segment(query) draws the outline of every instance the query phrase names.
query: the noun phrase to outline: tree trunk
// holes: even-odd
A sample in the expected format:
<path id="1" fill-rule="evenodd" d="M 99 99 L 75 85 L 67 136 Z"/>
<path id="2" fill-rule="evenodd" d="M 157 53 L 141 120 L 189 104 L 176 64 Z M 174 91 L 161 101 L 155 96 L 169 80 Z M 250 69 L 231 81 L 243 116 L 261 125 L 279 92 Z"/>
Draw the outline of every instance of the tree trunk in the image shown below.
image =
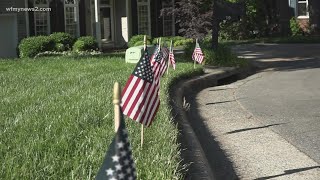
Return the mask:
<path id="1" fill-rule="evenodd" d="M 310 18 L 310 22 L 311 30 L 314 32 L 311 32 L 319 35 L 320 35 L 320 1 L 318 0 L 309 0 L 309 6 Z"/>
<path id="2" fill-rule="evenodd" d="M 218 15 L 216 9 L 217 9 L 216 4 L 216 2 L 217 1 L 213 0 L 213 10 L 212 17 L 213 15 L 212 20 L 212 47 L 215 51 L 218 47 L 218 43 L 219 29 L 219 24 Z"/>

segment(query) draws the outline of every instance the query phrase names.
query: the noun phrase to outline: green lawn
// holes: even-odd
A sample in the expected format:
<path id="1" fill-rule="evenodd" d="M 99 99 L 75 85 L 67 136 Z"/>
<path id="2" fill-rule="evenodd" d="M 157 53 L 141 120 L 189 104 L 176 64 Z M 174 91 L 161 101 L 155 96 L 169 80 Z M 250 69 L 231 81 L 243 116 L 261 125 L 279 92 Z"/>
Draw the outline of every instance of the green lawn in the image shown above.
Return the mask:
<path id="1" fill-rule="evenodd" d="M 96 58 L 47 58 L 16 60 L 0 60 L 0 163 L 0 179 L 93 179 L 101 164 L 107 148 L 111 141 L 114 134 L 113 109 L 112 99 L 114 82 L 118 81 L 123 86 L 135 66 L 131 64 L 125 64 L 123 57 L 106 57 Z M 169 85 L 182 76 L 189 76 L 202 73 L 200 66 L 194 71 L 192 63 L 177 63 L 177 71 L 171 71 L 170 76 L 163 78 L 161 90 L 161 105 L 153 125 L 145 130 L 144 148 L 140 151 L 140 124 L 128 119 L 126 121 L 133 152 L 137 167 L 139 179 L 181 179 L 183 175 L 180 171 L 179 143 L 176 141 L 178 132 L 176 127 L 171 121 L 170 108 L 167 104 Z"/>

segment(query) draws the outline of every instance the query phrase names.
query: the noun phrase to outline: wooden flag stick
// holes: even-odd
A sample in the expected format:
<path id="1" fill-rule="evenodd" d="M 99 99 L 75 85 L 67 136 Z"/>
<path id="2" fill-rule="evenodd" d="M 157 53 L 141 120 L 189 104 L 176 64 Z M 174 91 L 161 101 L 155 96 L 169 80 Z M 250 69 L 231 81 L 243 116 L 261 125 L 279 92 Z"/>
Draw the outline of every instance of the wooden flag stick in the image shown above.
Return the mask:
<path id="1" fill-rule="evenodd" d="M 146 49 L 147 43 L 146 39 L 146 35 L 144 35 L 144 51 Z"/>
<path id="2" fill-rule="evenodd" d="M 144 139 L 144 127 L 142 123 L 141 128 L 141 148 L 142 150 Z"/>
<path id="3" fill-rule="evenodd" d="M 172 46 L 173 42 L 171 39 L 169 54 L 168 62 L 167 73 L 168 75 L 169 73 L 169 68 L 171 63 L 170 58 L 170 54 L 173 50 Z"/>
<path id="4" fill-rule="evenodd" d="M 193 59 L 194 61 L 194 68 L 195 70 L 196 63 L 195 59 Z M 196 46 L 198 42 L 198 39 L 196 39 Z"/>
<path id="5" fill-rule="evenodd" d="M 141 125 L 141 148 L 142 150 L 144 139 L 144 127 L 142 123 Z M 147 46 L 146 34 L 144 37 L 144 50 L 146 50 Z"/>
<path id="6" fill-rule="evenodd" d="M 159 50 L 161 50 L 161 36 L 159 39 Z"/>
<path id="7" fill-rule="evenodd" d="M 115 82 L 114 87 L 114 97 L 113 101 L 114 107 L 114 116 L 115 128 L 115 132 L 117 132 L 120 124 L 120 100 L 121 102 L 120 95 L 120 86 L 118 82 Z"/>

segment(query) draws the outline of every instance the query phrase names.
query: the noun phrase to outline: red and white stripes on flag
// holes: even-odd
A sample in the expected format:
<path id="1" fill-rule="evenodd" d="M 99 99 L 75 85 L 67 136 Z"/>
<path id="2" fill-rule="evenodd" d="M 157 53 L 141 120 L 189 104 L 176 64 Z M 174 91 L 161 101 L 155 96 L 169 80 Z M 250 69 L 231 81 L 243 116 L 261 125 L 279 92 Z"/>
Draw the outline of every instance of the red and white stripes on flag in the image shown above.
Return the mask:
<path id="1" fill-rule="evenodd" d="M 163 57 L 161 61 L 161 67 L 160 71 L 161 73 L 161 77 L 164 75 L 168 67 L 167 65 L 169 56 L 169 49 L 167 47 L 163 47 L 161 50 L 163 54 Z"/>
<path id="2" fill-rule="evenodd" d="M 169 55 L 169 50 L 165 47 L 163 47 L 160 51 L 159 46 L 157 46 L 152 57 L 151 58 L 151 63 L 153 71 L 155 76 L 155 81 L 160 80 L 160 79 L 164 74 L 166 72 L 167 66 L 167 59 Z"/>
<path id="3" fill-rule="evenodd" d="M 171 65 L 172 65 L 174 70 L 175 70 L 176 65 L 175 64 L 175 60 L 173 50 L 169 53 L 169 61 Z"/>
<path id="4" fill-rule="evenodd" d="M 121 106 L 124 114 L 136 121 L 146 126 L 150 126 L 158 110 L 160 104 L 160 100 L 158 94 L 159 90 L 159 86 L 156 82 L 154 72 L 153 72 L 148 53 L 147 48 L 146 49 L 143 56 L 139 61 L 133 72 L 129 78 L 122 92 L 122 97 Z"/>
<path id="5" fill-rule="evenodd" d="M 204 58 L 204 54 L 203 54 L 198 42 L 196 42 L 196 46 L 193 53 L 192 58 L 192 59 L 200 64 L 203 62 Z"/>

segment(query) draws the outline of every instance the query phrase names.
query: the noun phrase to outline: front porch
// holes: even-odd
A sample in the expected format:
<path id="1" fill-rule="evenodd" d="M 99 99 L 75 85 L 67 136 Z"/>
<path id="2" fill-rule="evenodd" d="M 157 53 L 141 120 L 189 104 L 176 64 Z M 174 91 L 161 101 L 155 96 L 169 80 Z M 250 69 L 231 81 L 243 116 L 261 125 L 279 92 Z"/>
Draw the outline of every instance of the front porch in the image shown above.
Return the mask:
<path id="1" fill-rule="evenodd" d="M 27 36 L 49 35 L 54 32 L 67 32 L 75 37 L 86 36 L 94 36 L 97 40 L 100 48 L 114 48 L 127 46 L 126 45 L 131 34 L 130 29 L 130 24 L 131 20 L 129 14 L 131 13 L 130 8 L 130 0 L 73 0 L 25 0 L 26 8 L 45 8 L 49 11 L 30 11 L 25 18 L 27 26 Z"/>

